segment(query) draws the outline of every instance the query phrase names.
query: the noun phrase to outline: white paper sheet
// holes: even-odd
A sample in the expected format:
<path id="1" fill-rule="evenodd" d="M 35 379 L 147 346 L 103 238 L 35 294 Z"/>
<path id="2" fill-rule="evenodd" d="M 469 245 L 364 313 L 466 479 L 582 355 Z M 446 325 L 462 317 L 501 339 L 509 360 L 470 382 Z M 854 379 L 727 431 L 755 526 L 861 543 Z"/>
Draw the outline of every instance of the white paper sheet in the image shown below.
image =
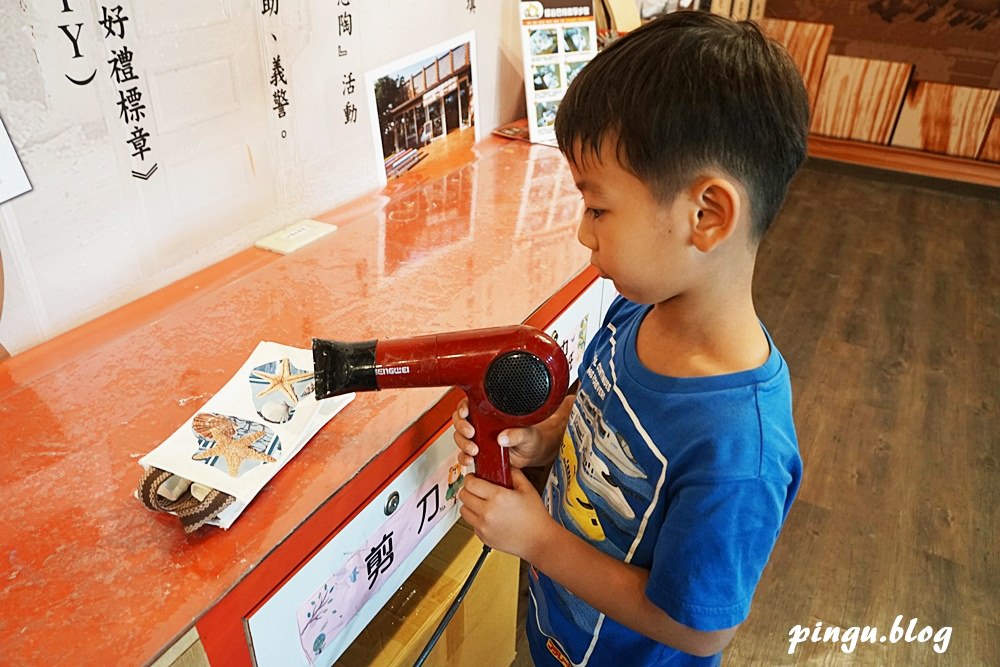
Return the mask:
<path id="1" fill-rule="evenodd" d="M 291 347 L 271 342 L 261 342 L 234 376 L 165 441 L 138 461 L 141 465 L 159 468 L 233 496 L 237 499 L 210 524 L 228 528 L 269 480 L 334 416 L 354 398 L 354 394 L 317 401 L 314 396 L 312 350 Z"/>
<path id="2" fill-rule="evenodd" d="M 2 120 L 0 118 L 0 204 L 32 189 L 31 185 L 10 139 Z"/>

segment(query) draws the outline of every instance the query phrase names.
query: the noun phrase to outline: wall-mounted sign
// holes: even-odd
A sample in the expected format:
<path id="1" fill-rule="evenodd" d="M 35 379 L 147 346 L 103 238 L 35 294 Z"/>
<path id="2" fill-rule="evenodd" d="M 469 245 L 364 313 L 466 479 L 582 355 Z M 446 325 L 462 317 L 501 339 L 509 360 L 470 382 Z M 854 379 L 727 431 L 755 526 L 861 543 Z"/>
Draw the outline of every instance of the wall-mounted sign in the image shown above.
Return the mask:
<path id="1" fill-rule="evenodd" d="M 520 2 L 523 61 L 529 133 L 532 142 L 555 145 L 554 122 L 559 104 L 572 80 L 596 54 L 597 34 L 592 1 L 574 0 L 533 0 Z"/>
<path id="2" fill-rule="evenodd" d="M 87 26 L 87 30 L 93 30 L 103 38 L 107 51 L 102 56 L 110 67 L 110 78 L 115 84 L 117 93 L 116 112 L 117 118 L 123 123 L 126 149 L 133 160 L 131 174 L 135 178 L 145 181 L 150 179 L 157 170 L 158 166 L 151 154 L 152 149 L 146 116 L 149 111 L 145 85 L 138 74 L 138 58 L 134 49 L 129 48 L 129 44 L 137 41 L 130 18 L 121 5 L 110 7 L 101 4 L 97 27 Z M 59 18 L 68 22 L 57 26 L 64 36 L 69 40 L 73 54 L 71 60 L 83 59 L 90 62 L 81 51 L 80 36 L 85 26 L 84 22 L 70 23 L 75 17 L 75 10 L 67 0 L 63 0 Z M 93 82 L 97 72 L 96 67 L 87 75 L 83 75 L 87 68 L 71 64 L 70 69 L 76 76 L 65 73 L 66 79 L 77 86 L 86 86 Z"/>

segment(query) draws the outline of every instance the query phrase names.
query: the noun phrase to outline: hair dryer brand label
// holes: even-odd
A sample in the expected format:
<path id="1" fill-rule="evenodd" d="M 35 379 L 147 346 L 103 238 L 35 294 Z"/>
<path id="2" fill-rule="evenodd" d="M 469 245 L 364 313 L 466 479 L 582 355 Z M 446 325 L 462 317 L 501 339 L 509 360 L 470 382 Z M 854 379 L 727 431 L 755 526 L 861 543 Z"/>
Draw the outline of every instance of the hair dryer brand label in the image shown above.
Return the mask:
<path id="1" fill-rule="evenodd" d="M 410 366 L 400 366 L 398 367 L 377 367 L 375 370 L 376 375 L 404 375 L 410 373 Z"/>

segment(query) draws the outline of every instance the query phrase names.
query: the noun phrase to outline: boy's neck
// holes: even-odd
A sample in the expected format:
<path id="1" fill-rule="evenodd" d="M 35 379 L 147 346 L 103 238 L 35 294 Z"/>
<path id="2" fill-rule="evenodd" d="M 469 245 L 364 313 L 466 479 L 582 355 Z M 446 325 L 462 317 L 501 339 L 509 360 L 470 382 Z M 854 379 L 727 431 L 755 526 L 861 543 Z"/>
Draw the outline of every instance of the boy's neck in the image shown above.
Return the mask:
<path id="1" fill-rule="evenodd" d="M 771 350 L 753 305 L 750 279 L 737 290 L 733 290 L 732 283 L 725 287 L 725 281 L 713 281 L 713 287 L 702 293 L 685 293 L 654 306 L 641 323 L 636 344 L 639 360 L 651 371 L 673 377 L 698 377 L 728 374 L 760 367 L 767 359 Z"/>

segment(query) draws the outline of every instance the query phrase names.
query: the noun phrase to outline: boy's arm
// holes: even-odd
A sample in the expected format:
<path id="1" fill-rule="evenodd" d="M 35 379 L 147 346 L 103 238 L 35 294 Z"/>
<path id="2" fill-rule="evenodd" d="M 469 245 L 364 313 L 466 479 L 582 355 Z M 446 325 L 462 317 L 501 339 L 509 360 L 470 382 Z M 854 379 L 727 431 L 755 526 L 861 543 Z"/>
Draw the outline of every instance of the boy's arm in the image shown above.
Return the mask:
<path id="1" fill-rule="evenodd" d="M 515 468 L 511 470 L 514 489 L 506 489 L 469 475 L 461 492 L 462 516 L 473 528 L 483 542 L 495 548 L 521 557 L 594 608 L 620 623 L 648 637 L 692 655 L 710 656 L 721 651 L 732 638 L 738 626 L 711 632 L 699 631 L 675 621 L 646 597 L 645 590 L 649 575 L 647 570 L 622 562 L 598 550 L 564 528 L 549 515 L 536 491 L 520 470 Z"/>
<path id="2" fill-rule="evenodd" d="M 582 600 L 619 623 L 650 638 L 684 652 L 698 656 L 711 656 L 724 649 L 734 635 L 738 626 L 716 631 L 699 631 L 677 622 L 649 600 L 645 593 L 650 571 L 620 561 L 598 550 L 553 521 L 548 538 L 540 542 L 534 551 L 523 556 L 534 566 Z"/>

